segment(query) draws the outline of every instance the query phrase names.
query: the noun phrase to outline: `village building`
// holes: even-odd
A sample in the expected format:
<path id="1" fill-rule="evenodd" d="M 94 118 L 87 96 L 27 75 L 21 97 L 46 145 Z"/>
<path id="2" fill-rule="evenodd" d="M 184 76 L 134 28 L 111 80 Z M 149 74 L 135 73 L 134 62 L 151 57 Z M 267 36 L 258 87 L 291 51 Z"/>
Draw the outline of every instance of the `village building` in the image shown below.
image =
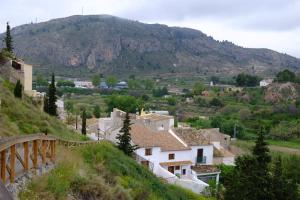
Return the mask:
<path id="1" fill-rule="evenodd" d="M 128 87 L 128 86 L 127 82 L 123 81 L 122 81 L 118 83 L 117 83 L 114 88 L 116 90 L 120 90 L 129 88 Z"/>
<path id="2" fill-rule="evenodd" d="M 219 178 L 220 170 L 214 167 L 214 150 L 219 148 L 226 153 L 226 148 L 229 144 L 230 136 L 228 137 L 222 133 L 218 133 L 218 129 L 212 129 L 213 135 L 209 134 L 210 130 L 201 131 L 191 128 L 174 128 L 174 117 L 169 115 L 163 115 L 155 113 L 146 113 L 142 111 L 140 115 L 132 114 L 130 116 L 132 124 L 131 131 L 132 143 L 139 147 L 135 152 L 137 161 L 151 170 L 156 175 L 165 179 L 169 182 L 177 184 L 190 189 L 196 192 L 203 192 L 208 185 L 208 181 L 212 179 L 218 182 Z M 99 118 L 99 129 L 104 138 L 116 143 L 117 141 L 116 136 L 118 135 L 123 123 L 125 112 L 117 109 L 114 109 L 109 118 Z"/>
<path id="3" fill-rule="evenodd" d="M 24 93 L 29 96 L 34 97 L 39 97 L 40 95 L 36 90 L 32 90 L 32 65 L 27 64 L 23 61 L 18 59 L 19 60 L 9 60 L 1 67 L 0 68 L 0 73 L 2 73 L 7 77 L 8 77 L 10 82 L 15 84 L 19 79 L 21 83 L 22 84 Z"/>
<path id="4" fill-rule="evenodd" d="M 273 79 L 263 79 L 265 80 L 261 80 L 259 84 L 261 88 L 262 87 L 265 87 L 269 85 L 273 82 Z"/>
<path id="5" fill-rule="evenodd" d="M 94 88 L 94 87 L 91 81 L 74 81 L 75 87 L 78 88 L 83 88 L 90 89 Z"/>

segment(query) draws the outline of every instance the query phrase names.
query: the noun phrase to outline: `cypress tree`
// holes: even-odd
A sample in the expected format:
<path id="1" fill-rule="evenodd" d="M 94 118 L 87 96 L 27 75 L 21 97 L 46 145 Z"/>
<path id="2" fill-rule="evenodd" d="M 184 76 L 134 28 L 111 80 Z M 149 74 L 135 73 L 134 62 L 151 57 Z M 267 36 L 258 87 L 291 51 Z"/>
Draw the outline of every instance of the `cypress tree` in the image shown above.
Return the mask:
<path id="1" fill-rule="evenodd" d="M 131 129 L 130 124 L 131 126 L 129 114 L 127 111 L 126 114 L 125 118 L 123 122 L 123 126 L 116 138 L 120 141 L 117 142 L 118 146 L 118 148 L 123 151 L 126 155 L 131 156 L 133 153 L 137 148 L 137 146 L 131 144 L 131 136 L 130 131 Z"/>
<path id="2" fill-rule="evenodd" d="M 14 96 L 17 98 L 22 98 L 22 85 L 20 81 L 21 80 L 18 80 L 15 86 L 14 91 Z"/>
<path id="3" fill-rule="evenodd" d="M 53 116 L 57 116 L 57 108 L 56 103 L 55 105 L 57 99 L 56 94 L 55 77 L 53 73 L 52 76 L 51 82 L 49 86 L 48 93 L 48 113 Z"/>
<path id="4" fill-rule="evenodd" d="M 86 113 L 85 108 L 82 113 L 82 124 L 81 133 L 84 135 L 86 135 Z"/>
<path id="5" fill-rule="evenodd" d="M 5 39 L 6 49 L 6 50 L 12 53 L 13 53 L 12 37 L 11 36 L 10 26 L 8 22 L 7 21 L 6 35 L 4 41 Z"/>

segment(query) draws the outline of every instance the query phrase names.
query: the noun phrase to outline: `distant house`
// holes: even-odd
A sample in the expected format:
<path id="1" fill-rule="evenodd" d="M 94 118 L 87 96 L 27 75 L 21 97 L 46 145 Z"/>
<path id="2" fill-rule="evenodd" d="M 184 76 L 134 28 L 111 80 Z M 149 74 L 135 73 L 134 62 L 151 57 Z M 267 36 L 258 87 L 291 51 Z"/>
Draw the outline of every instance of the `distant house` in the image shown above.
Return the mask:
<path id="1" fill-rule="evenodd" d="M 260 83 L 260 87 L 265 87 L 272 83 L 273 81 L 273 79 L 264 79 L 266 80 L 261 80 Z"/>
<path id="2" fill-rule="evenodd" d="M 116 90 L 127 89 L 128 87 L 128 86 L 127 82 L 123 81 L 122 81 L 118 83 L 117 83 L 115 87 L 113 88 Z"/>
<path id="3" fill-rule="evenodd" d="M 108 89 L 109 88 L 106 82 L 102 82 L 99 84 L 99 88 L 102 89 Z"/>
<path id="4" fill-rule="evenodd" d="M 78 88 L 83 88 L 90 89 L 95 87 L 93 85 L 92 82 L 88 81 L 74 81 L 75 87 Z"/>
<path id="5" fill-rule="evenodd" d="M 209 91 L 205 90 L 206 91 L 202 91 L 201 95 L 204 96 L 209 96 L 210 95 Z"/>

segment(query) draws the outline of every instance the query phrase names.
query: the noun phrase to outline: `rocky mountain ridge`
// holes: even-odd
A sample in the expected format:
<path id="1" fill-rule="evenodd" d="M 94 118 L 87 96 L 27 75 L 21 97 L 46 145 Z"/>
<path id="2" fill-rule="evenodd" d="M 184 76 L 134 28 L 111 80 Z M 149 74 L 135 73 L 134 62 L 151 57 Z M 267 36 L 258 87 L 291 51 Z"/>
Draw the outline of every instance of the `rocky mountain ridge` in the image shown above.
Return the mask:
<path id="1" fill-rule="evenodd" d="M 12 33 L 14 40 L 16 54 L 36 66 L 36 70 L 44 73 L 54 71 L 62 75 L 74 76 L 97 72 L 120 74 L 136 73 L 141 74 L 160 74 L 165 73 L 211 75 L 234 75 L 241 72 L 263 75 L 273 75 L 278 71 L 285 68 L 295 71 L 300 71 L 300 59 L 291 56 L 266 49 L 243 48 L 226 41 L 221 42 L 213 39 L 200 31 L 187 28 L 171 27 L 159 24 L 147 24 L 107 15 L 91 15 L 87 16 L 73 16 L 65 18 L 56 19 L 41 23 L 24 25 L 13 28 Z M 0 38 L 4 37 L 3 33 Z"/>

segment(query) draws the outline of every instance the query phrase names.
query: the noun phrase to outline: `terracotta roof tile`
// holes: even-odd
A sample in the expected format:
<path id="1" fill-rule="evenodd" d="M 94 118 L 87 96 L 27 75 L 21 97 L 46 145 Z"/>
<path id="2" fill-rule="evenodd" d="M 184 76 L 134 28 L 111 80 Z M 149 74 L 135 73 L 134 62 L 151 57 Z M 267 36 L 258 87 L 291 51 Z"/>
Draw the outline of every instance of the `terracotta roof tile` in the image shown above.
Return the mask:
<path id="1" fill-rule="evenodd" d="M 215 166 L 213 165 L 195 165 L 197 166 L 192 166 L 192 170 L 193 170 L 198 174 L 204 173 L 202 174 L 209 173 L 217 173 L 221 171 Z"/>
<path id="2" fill-rule="evenodd" d="M 209 145 L 210 143 L 210 142 L 204 135 L 199 132 L 201 130 L 197 130 L 193 128 L 175 128 L 174 131 L 176 135 L 190 146 L 205 145 Z"/>
<path id="3" fill-rule="evenodd" d="M 144 125 L 140 124 L 133 124 L 131 127 L 131 134 L 132 140 L 134 144 L 139 146 L 140 147 L 161 147 L 162 152 L 163 151 L 173 151 L 186 150 L 190 150 L 190 148 L 182 143 L 177 139 L 170 133 L 167 131 L 153 131 Z"/>

